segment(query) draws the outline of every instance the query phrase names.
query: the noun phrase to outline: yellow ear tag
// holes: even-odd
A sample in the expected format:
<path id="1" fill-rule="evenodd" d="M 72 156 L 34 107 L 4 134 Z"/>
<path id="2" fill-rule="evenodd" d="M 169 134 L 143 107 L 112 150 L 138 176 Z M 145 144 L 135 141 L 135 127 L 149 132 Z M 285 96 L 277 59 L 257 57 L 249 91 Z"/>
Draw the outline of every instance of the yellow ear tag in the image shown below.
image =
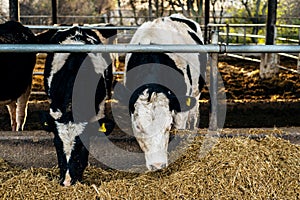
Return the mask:
<path id="1" fill-rule="evenodd" d="M 44 126 L 48 126 L 48 123 L 46 122 L 44 122 Z"/>
<path id="2" fill-rule="evenodd" d="M 191 98 L 187 98 L 186 101 L 186 105 L 189 106 L 191 105 Z"/>
<path id="3" fill-rule="evenodd" d="M 105 133 L 107 131 L 105 125 L 105 123 L 102 123 L 101 127 L 99 129 L 100 132 L 104 132 Z"/>

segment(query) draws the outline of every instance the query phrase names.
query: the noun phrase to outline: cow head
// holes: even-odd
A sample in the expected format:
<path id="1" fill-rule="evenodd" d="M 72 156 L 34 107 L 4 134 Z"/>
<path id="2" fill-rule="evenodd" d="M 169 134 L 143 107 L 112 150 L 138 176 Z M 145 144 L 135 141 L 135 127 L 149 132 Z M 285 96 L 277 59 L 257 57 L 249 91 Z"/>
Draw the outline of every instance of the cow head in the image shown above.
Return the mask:
<path id="1" fill-rule="evenodd" d="M 83 173 L 88 164 L 88 160 L 89 152 L 87 146 L 85 146 L 89 144 L 89 137 L 82 137 L 82 136 L 88 127 L 93 126 L 97 123 L 99 128 L 98 132 L 103 132 L 103 134 L 107 135 L 111 133 L 114 127 L 114 123 L 111 119 L 103 118 L 93 123 L 81 122 L 73 122 L 73 118 L 71 113 L 62 114 L 59 110 L 54 111 L 50 108 L 50 113 L 42 112 L 40 116 L 42 120 L 43 126 L 45 130 L 54 133 L 54 144 L 56 149 L 58 164 L 60 171 L 60 184 L 64 186 L 69 186 L 74 184 L 78 181 L 82 180 Z"/>
<path id="2" fill-rule="evenodd" d="M 60 184 L 64 186 L 68 186 L 72 185 L 76 183 L 76 181 L 81 181 L 84 170 L 88 163 L 88 158 L 89 152 L 85 145 L 88 144 L 88 141 L 81 141 L 84 139 L 89 139 L 87 138 L 81 138 L 80 136 L 84 131 L 87 125 L 87 122 L 76 123 L 72 122 L 72 118 L 71 113 L 62 114 L 59 110 L 54 111 L 50 108 L 50 114 L 45 112 L 41 113 L 41 117 L 44 129 L 50 132 L 54 133 L 54 143 L 56 150 L 58 161 L 58 165 L 60 169 Z"/>
<path id="3" fill-rule="evenodd" d="M 169 138 L 169 132 L 172 126 L 172 112 L 169 108 L 169 99 L 162 93 L 155 93 L 157 92 L 150 93 L 147 89 L 137 98 L 135 105 L 135 109 L 131 116 L 132 126 L 134 134 L 141 148 L 145 154 L 146 165 L 149 170 L 156 170 L 161 169 L 167 166 L 168 162 L 167 153 L 167 149 Z"/>
<path id="4" fill-rule="evenodd" d="M 54 143 L 57 153 L 58 163 L 60 170 L 60 184 L 64 186 L 69 186 L 73 184 L 77 181 L 81 181 L 84 170 L 88 163 L 88 157 L 89 153 L 86 147 L 79 136 L 83 131 L 87 123 L 74 123 L 70 122 L 67 124 L 56 122 L 57 131 L 54 132 L 55 137 L 54 138 Z"/>
<path id="5" fill-rule="evenodd" d="M 148 83 L 141 86 L 133 92 L 129 89 L 121 84 L 118 84 L 115 88 L 114 98 L 118 100 L 120 104 L 129 105 L 129 109 L 133 132 L 142 150 L 145 154 L 146 166 L 149 170 L 158 170 L 168 166 L 168 145 L 170 138 L 170 131 L 173 125 L 173 120 L 174 114 L 187 111 L 196 105 L 196 99 L 192 97 L 183 95 L 181 96 L 176 95 L 168 88 L 159 84 Z"/>

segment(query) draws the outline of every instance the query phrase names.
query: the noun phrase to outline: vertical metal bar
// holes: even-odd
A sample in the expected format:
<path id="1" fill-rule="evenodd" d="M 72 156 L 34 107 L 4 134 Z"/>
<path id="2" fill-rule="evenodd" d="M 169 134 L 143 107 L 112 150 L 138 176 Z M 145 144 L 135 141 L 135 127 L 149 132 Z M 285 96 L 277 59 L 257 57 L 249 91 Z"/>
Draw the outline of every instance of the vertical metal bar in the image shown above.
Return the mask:
<path id="1" fill-rule="evenodd" d="M 218 114 L 217 110 L 218 106 L 218 101 L 217 97 L 218 89 L 218 53 L 212 53 L 211 55 L 210 74 L 210 93 L 211 105 L 211 109 L 209 125 L 209 129 L 212 131 L 216 131 L 218 128 L 218 122 L 217 118 Z M 217 44 L 218 42 L 218 35 L 217 31 L 214 31 L 212 35 L 212 42 L 213 44 Z"/>
<path id="2" fill-rule="evenodd" d="M 244 43 L 243 43 L 245 46 L 246 42 L 246 26 L 243 27 L 244 33 Z"/>
<path id="3" fill-rule="evenodd" d="M 298 55 L 297 68 L 297 70 L 300 74 L 300 52 Z M 298 28 L 298 36 L 299 46 L 300 44 L 300 28 Z"/>
<path id="4" fill-rule="evenodd" d="M 204 32 L 204 40 L 205 44 L 208 44 L 208 27 L 210 11 L 210 0 L 205 0 L 205 21 L 204 25 L 205 23 Z"/>
<path id="5" fill-rule="evenodd" d="M 299 52 L 298 59 L 297 66 L 297 70 L 300 74 L 300 54 Z"/>
<path id="6" fill-rule="evenodd" d="M 9 0 L 9 16 L 10 20 L 15 21 L 20 21 L 20 14 L 19 1 L 17 0 Z"/>
<path id="7" fill-rule="evenodd" d="M 226 45 L 230 44 L 229 43 L 229 27 L 230 29 L 228 22 L 226 25 Z"/>
<path id="8" fill-rule="evenodd" d="M 52 24 L 57 24 L 57 0 L 52 0 Z"/>
<path id="9" fill-rule="evenodd" d="M 273 45 L 275 40 L 275 30 L 276 24 L 277 6 L 277 0 L 268 0 L 268 14 L 267 19 L 266 36 L 266 45 Z"/>
<path id="10" fill-rule="evenodd" d="M 149 0 L 148 5 L 148 21 L 151 21 L 152 19 L 152 0 Z"/>
<path id="11" fill-rule="evenodd" d="M 268 13 L 267 20 L 266 33 L 266 37 L 265 44 L 268 45 L 274 45 L 276 36 L 276 26 L 277 4 L 277 0 L 268 0 Z M 276 54 L 272 53 L 262 53 L 261 58 L 262 62 L 260 64 L 260 76 L 262 79 L 274 77 L 277 73 L 278 71 L 278 67 L 277 69 L 278 62 Z"/>

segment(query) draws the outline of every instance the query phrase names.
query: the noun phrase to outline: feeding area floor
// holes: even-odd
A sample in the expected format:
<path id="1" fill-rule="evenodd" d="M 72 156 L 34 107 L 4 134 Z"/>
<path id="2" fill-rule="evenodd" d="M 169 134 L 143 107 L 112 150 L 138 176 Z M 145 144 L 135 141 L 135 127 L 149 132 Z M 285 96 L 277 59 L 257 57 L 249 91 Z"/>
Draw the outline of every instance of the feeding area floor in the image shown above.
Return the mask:
<path id="1" fill-rule="evenodd" d="M 184 145 L 184 148 L 180 149 L 181 155 L 165 169 L 157 172 L 145 172 L 141 173 L 97 167 L 93 165 L 89 166 L 84 174 L 83 182 L 70 187 L 63 187 L 58 184 L 59 171 L 56 166 L 45 168 L 37 167 L 21 168 L 0 158 L 0 199 L 300 199 L 300 152 L 298 128 L 291 129 L 268 129 L 226 130 L 218 137 L 199 134 L 188 141 L 188 145 Z M 284 139 L 287 135 L 294 136 L 297 140 L 292 141 Z"/>

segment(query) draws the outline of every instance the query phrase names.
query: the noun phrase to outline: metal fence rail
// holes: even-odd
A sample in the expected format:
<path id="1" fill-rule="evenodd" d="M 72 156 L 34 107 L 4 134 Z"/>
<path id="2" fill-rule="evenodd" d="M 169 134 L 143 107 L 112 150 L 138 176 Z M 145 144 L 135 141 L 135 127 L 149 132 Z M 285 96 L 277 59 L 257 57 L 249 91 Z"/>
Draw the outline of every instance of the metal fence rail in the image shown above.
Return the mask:
<path id="1" fill-rule="evenodd" d="M 48 53 L 53 52 L 58 52 L 62 53 L 71 52 L 90 52 L 97 53 L 95 52 L 108 53 L 115 53 L 148 52 L 180 53 L 204 53 L 202 52 L 211 53 L 276 53 L 300 53 L 300 45 L 227 45 L 221 44 L 199 45 L 162 45 L 126 44 L 102 45 L 72 45 L 46 44 L 48 45 L 40 44 L 0 44 L 0 53 L 23 52 L 29 53 L 30 52 Z"/>
<path id="2" fill-rule="evenodd" d="M 262 52 L 273 53 L 293 53 L 300 52 L 300 45 L 225 45 L 221 44 L 201 45 L 140 45 L 126 44 L 104 45 L 53 45 L 45 44 L 47 45 L 35 44 L 0 44 L 0 53 L 17 52 L 38 52 L 42 53 L 57 52 L 65 53 L 63 52 L 92 52 L 113 53 L 120 52 L 124 53 L 137 52 L 155 52 L 178 53 L 213 53 L 213 60 L 216 61 L 211 64 L 217 65 L 217 54 L 228 53 L 249 53 L 254 52 L 258 53 Z M 218 91 L 217 78 L 217 73 L 212 73 L 209 81 L 211 86 L 211 102 L 218 102 L 218 98 L 217 95 Z M 218 107 L 218 103 L 213 103 L 211 109 L 213 113 L 210 117 L 210 126 L 211 130 L 218 130 L 218 113 L 217 111 Z M 216 72 L 217 66 L 212 66 L 211 67 L 212 71 Z"/>
<path id="3" fill-rule="evenodd" d="M 106 29 L 123 30 L 135 30 L 139 27 L 137 26 L 103 26 L 100 24 L 85 24 L 82 26 L 80 26 L 80 28 L 85 29 L 101 29 L 99 30 Z M 44 30 L 51 29 L 57 29 L 55 30 L 63 29 L 67 29 L 73 26 L 69 25 L 71 26 L 65 25 L 60 26 L 44 25 L 25 25 L 30 29 L 46 29 Z M 75 23 L 74 25 L 76 25 Z"/>

